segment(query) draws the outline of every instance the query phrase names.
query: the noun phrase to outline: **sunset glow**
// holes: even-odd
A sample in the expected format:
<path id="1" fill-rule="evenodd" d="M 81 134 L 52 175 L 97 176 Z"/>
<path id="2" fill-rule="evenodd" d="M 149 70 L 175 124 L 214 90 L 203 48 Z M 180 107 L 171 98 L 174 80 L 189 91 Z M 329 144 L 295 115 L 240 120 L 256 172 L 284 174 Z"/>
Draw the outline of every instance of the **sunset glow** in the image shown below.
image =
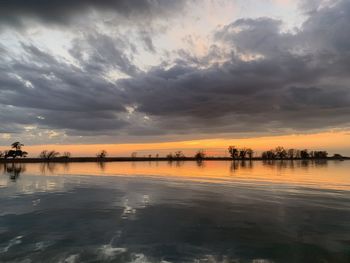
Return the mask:
<path id="1" fill-rule="evenodd" d="M 30 153 L 30 157 L 37 157 L 42 150 L 55 150 L 61 152 L 70 151 L 73 156 L 95 156 L 98 151 L 103 149 L 107 151 L 110 156 L 124 156 L 129 157 L 135 151 L 139 157 L 158 154 L 164 158 L 168 153 L 182 150 L 186 156 L 193 156 L 195 152 L 201 149 L 205 150 L 208 156 L 228 156 L 227 148 L 230 144 L 239 147 L 247 147 L 254 148 L 258 155 L 261 151 L 275 148 L 282 145 L 287 148 L 318 150 L 328 150 L 331 154 L 338 153 L 345 155 L 350 155 L 350 132 L 327 132 L 323 133 L 301 135 L 303 134 L 295 135 L 277 136 L 237 139 L 225 138 L 197 140 L 170 142 L 152 143 L 118 144 L 64 145 L 57 144 L 26 146 L 26 148 Z M 7 147 L 1 147 L 0 150 L 5 150 Z"/>

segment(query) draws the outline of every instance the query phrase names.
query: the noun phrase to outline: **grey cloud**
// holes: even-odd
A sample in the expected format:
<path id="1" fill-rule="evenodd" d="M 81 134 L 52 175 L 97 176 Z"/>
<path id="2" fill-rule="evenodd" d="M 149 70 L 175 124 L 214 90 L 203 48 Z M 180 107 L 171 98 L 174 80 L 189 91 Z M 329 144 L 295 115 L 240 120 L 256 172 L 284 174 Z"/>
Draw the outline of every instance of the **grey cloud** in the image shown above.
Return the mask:
<path id="1" fill-rule="evenodd" d="M 155 53 L 155 47 L 153 43 L 152 37 L 152 33 L 150 32 L 144 31 L 146 30 L 142 30 L 139 32 L 141 41 L 143 42 L 146 50 L 151 52 Z"/>
<path id="2" fill-rule="evenodd" d="M 137 52 L 136 47 L 125 38 L 117 37 L 112 38 L 112 37 L 105 35 L 96 33 L 94 34 L 90 34 L 74 41 L 74 44 L 70 51 L 71 55 L 78 60 L 85 71 L 92 73 L 92 72 L 99 73 L 114 69 L 131 76 L 136 74 L 139 70 L 132 62 L 132 55 L 127 55 L 127 50 L 129 54 Z M 84 60 L 83 53 L 88 54 L 88 58 Z"/>
<path id="3" fill-rule="evenodd" d="M 310 82 L 316 78 L 317 69 L 308 69 L 302 58 L 301 59 L 291 57 L 287 59 L 273 60 L 266 60 L 251 62 L 243 62 L 227 63 L 222 66 L 213 66 L 205 70 L 191 67 L 179 66 L 166 70 L 158 68 L 136 78 L 121 81 L 120 85 L 126 87 L 130 98 L 135 104 L 140 105 L 139 110 L 150 114 L 167 116 L 172 115 L 187 115 L 196 116 L 199 118 L 206 118 L 210 117 L 215 118 L 224 114 L 235 112 L 245 112 L 254 113 L 268 108 L 269 103 L 273 105 L 273 101 L 286 85 L 291 84 Z M 259 101 L 259 98 L 266 96 L 269 100 Z M 286 65 L 281 67 L 282 62 Z"/>
<path id="4" fill-rule="evenodd" d="M 313 12 L 311 18 L 305 21 L 303 25 L 303 29 L 301 36 L 305 42 L 302 44 L 308 45 L 308 47 L 318 50 L 326 50 L 340 54 L 345 52 L 349 52 L 350 46 L 350 38 L 348 37 L 350 33 L 349 23 L 350 23 L 350 1 L 338 1 L 338 4 L 330 8 L 324 8 Z"/>
<path id="5" fill-rule="evenodd" d="M 349 79 L 347 75 L 349 67 L 349 33 L 350 3 L 341 0 L 337 5 L 321 9 L 313 13 L 297 33 L 280 32 L 281 21 L 267 18 L 253 19 L 241 19 L 223 28 L 215 34 L 216 40 L 231 44 L 233 57 L 222 65 L 216 64 L 204 69 L 192 65 L 194 64 L 204 66 L 201 61 L 185 55 L 174 67 L 167 69 L 159 67 L 131 79 L 121 81 L 120 85 L 127 87 L 129 98 L 135 104 L 139 105 L 138 110 L 154 116 L 163 117 L 167 127 L 177 128 L 167 124 L 175 118 L 179 129 L 190 130 L 187 123 L 192 127 L 200 127 L 199 131 L 203 131 L 203 126 L 208 125 L 215 128 L 213 132 L 240 130 L 233 125 L 237 121 L 248 131 L 246 126 L 253 125 L 254 129 L 274 129 L 325 128 L 334 125 L 349 125 L 350 101 Z M 256 54 L 263 56 L 252 61 L 245 61 L 243 55 Z M 303 123 L 311 117 L 315 119 L 312 126 Z M 275 123 L 265 128 L 261 123 Z M 336 80 L 335 86 L 329 83 Z M 314 42 L 315 48 L 310 48 Z"/>
<path id="6" fill-rule="evenodd" d="M 120 129 L 127 124 L 127 123 L 119 118 L 114 112 L 110 111 L 98 111 L 93 111 L 88 112 L 66 111 L 46 111 L 41 114 L 43 118 L 38 120 L 38 124 L 42 127 L 45 127 L 49 129 L 66 129 L 68 136 L 69 134 L 82 135 L 90 134 L 92 135 L 105 134 L 113 130 L 115 131 Z"/>
<path id="7" fill-rule="evenodd" d="M 0 24 L 10 24 L 16 26 L 24 26 L 24 19 L 29 18 L 37 19 L 46 23 L 61 24 L 66 24 L 74 21 L 74 18 L 92 10 L 106 11 L 116 13 L 126 18 L 135 19 L 143 19 L 147 17 L 171 16 L 175 10 L 181 10 L 184 6 L 184 1 L 182 0 L 177 1 L 169 0 L 135 0 L 131 1 L 125 0 L 56 0 L 50 1 L 16 0 L 12 0 L 10 1 L 0 1 Z"/>
<path id="8" fill-rule="evenodd" d="M 113 84 L 105 79 L 101 71 L 87 71 L 85 67 L 80 68 L 66 62 L 58 60 L 50 54 L 32 46 L 24 45 L 23 47 L 26 55 L 21 58 L 25 60 L 13 60 L 12 62 L 1 65 L 3 69 L 0 79 L 0 104 L 4 105 L 11 105 L 10 109 L 7 106 L 7 113 L 0 116 L 2 123 L 29 125 L 38 125 L 45 128 L 63 129 L 80 131 L 87 130 L 96 131 L 118 129 L 125 124 L 116 114 L 125 111 L 123 93 Z"/>
<path id="9" fill-rule="evenodd" d="M 332 109 L 345 108 L 349 107 L 350 103 L 350 93 L 348 89 L 343 87 L 325 86 L 327 87 L 290 87 L 286 94 L 290 96 L 290 104 L 295 103 L 297 108 L 303 108 L 301 107 L 320 109 Z"/>
<path id="10" fill-rule="evenodd" d="M 281 46 L 281 42 L 282 36 L 280 32 L 281 21 L 269 18 L 260 18 L 256 19 L 240 19 L 231 24 L 224 27 L 223 29 L 216 32 L 215 36 L 217 39 L 226 41 L 230 42 L 234 42 L 235 46 L 239 52 L 245 51 L 265 53 L 277 52 Z"/>
<path id="11" fill-rule="evenodd" d="M 168 71 L 161 75 L 158 71 L 152 76 L 143 77 L 139 80 L 132 79 L 123 81 L 134 104 L 139 105 L 138 110 L 152 116 L 160 117 L 159 128 L 178 133 L 186 133 L 250 132 L 258 131 L 263 132 L 281 129 L 301 129 L 301 124 L 312 116 L 319 121 L 309 128 L 316 129 L 345 124 L 349 122 L 348 118 L 350 101 L 349 89 L 345 87 L 294 88 L 293 84 L 302 82 L 309 83 L 313 80 L 317 82 L 319 75 L 314 75 L 312 80 L 310 76 L 302 77 L 306 68 L 302 68 L 292 77 L 292 70 L 276 70 L 266 68 L 271 66 L 269 62 L 263 61 L 249 66 L 245 72 L 242 66 L 230 65 L 205 71 L 191 68 L 170 71 L 177 74 L 170 76 Z M 333 114 L 332 121 L 328 120 Z M 292 65 L 291 69 L 297 67 Z M 339 111 L 340 106 L 344 108 Z"/>

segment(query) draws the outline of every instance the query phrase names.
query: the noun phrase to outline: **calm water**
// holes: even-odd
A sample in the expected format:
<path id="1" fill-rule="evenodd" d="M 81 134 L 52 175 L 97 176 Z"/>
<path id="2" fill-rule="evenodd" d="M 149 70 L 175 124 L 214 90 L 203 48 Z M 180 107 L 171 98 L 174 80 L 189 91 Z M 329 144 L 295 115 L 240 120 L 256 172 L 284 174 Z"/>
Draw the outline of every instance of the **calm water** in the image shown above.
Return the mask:
<path id="1" fill-rule="evenodd" d="M 113 163 L 32 164 L 0 165 L 0 262 L 68 262 L 253 262 L 257 263 L 276 262 L 350 262 L 350 162 L 307 162 L 293 161 L 269 163 L 259 162 L 207 162 L 200 163 L 191 162 Z"/>

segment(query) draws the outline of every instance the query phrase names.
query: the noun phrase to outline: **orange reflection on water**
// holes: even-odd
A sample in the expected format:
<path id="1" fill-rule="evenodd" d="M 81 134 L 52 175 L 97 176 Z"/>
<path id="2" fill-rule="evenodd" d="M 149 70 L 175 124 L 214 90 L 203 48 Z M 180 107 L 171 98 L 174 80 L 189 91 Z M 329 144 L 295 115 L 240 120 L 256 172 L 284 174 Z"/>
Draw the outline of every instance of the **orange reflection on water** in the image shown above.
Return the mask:
<path id="1" fill-rule="evenodd" d="M 220 183 L 233 183 L 237 182 L 250 183 L 266 183 L 289 184 L 304 186 L 310 186 L 320 188 L 350 190 L 350 176 L 349 174 L 350 162 L 346 161 L 276 161 L 272 162 L 254 161 L 205 161 L 201 162 L 187 161 L 176 161 L 170 162 L 162 161 L 154 162 L 113 162 L 91 163 L 53 163 L 19 164 L 5 164 L 0 165 L 0 173 L 8 173 L 14 180 L 22 174 L 35 175 L 60 176 L 64 175 L 71 176 L 81 175 L 100 176 L 117 176 L 150 177 L 162 179 L 191 180 L 189 181 Z"/>

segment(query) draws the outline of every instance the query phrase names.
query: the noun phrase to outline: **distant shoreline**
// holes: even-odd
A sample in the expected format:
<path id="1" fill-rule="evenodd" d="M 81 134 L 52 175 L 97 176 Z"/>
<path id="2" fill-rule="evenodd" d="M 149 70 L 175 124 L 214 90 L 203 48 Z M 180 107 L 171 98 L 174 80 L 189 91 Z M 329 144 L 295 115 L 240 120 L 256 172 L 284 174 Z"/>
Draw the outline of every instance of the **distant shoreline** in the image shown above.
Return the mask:
<path id="1" fill-rule="evenodd" d="M 350 157 L 337 158 L 333 157 L 321 158 L 310 158 L 306 159 L 298 158 L 271 159 L 266 159 L 259 157 L 254 158 L 250 159 L 249 158 L 243 159 L 233 159 L 229 157 L 208 157 L 201 159 L 197 159 L 193 157 L 189 157 L 177 158 L 170 159 L 166 157 L 133 157 L 107 157 L 103 158 L 93 157 L 72 157 L 68 158 L 62 157 L 51 158 L 53 159 L 31 158 L 18 158 L 14 159 L 10 158 L 6 159 L 0 159 L 0 163 L 54 163 L 73 163 L 96 162 L 143 162 L 166 161 L 170 162 L 185 161 L 244 161 L 312 161 L 345 160 L 350 160 Z"/>

